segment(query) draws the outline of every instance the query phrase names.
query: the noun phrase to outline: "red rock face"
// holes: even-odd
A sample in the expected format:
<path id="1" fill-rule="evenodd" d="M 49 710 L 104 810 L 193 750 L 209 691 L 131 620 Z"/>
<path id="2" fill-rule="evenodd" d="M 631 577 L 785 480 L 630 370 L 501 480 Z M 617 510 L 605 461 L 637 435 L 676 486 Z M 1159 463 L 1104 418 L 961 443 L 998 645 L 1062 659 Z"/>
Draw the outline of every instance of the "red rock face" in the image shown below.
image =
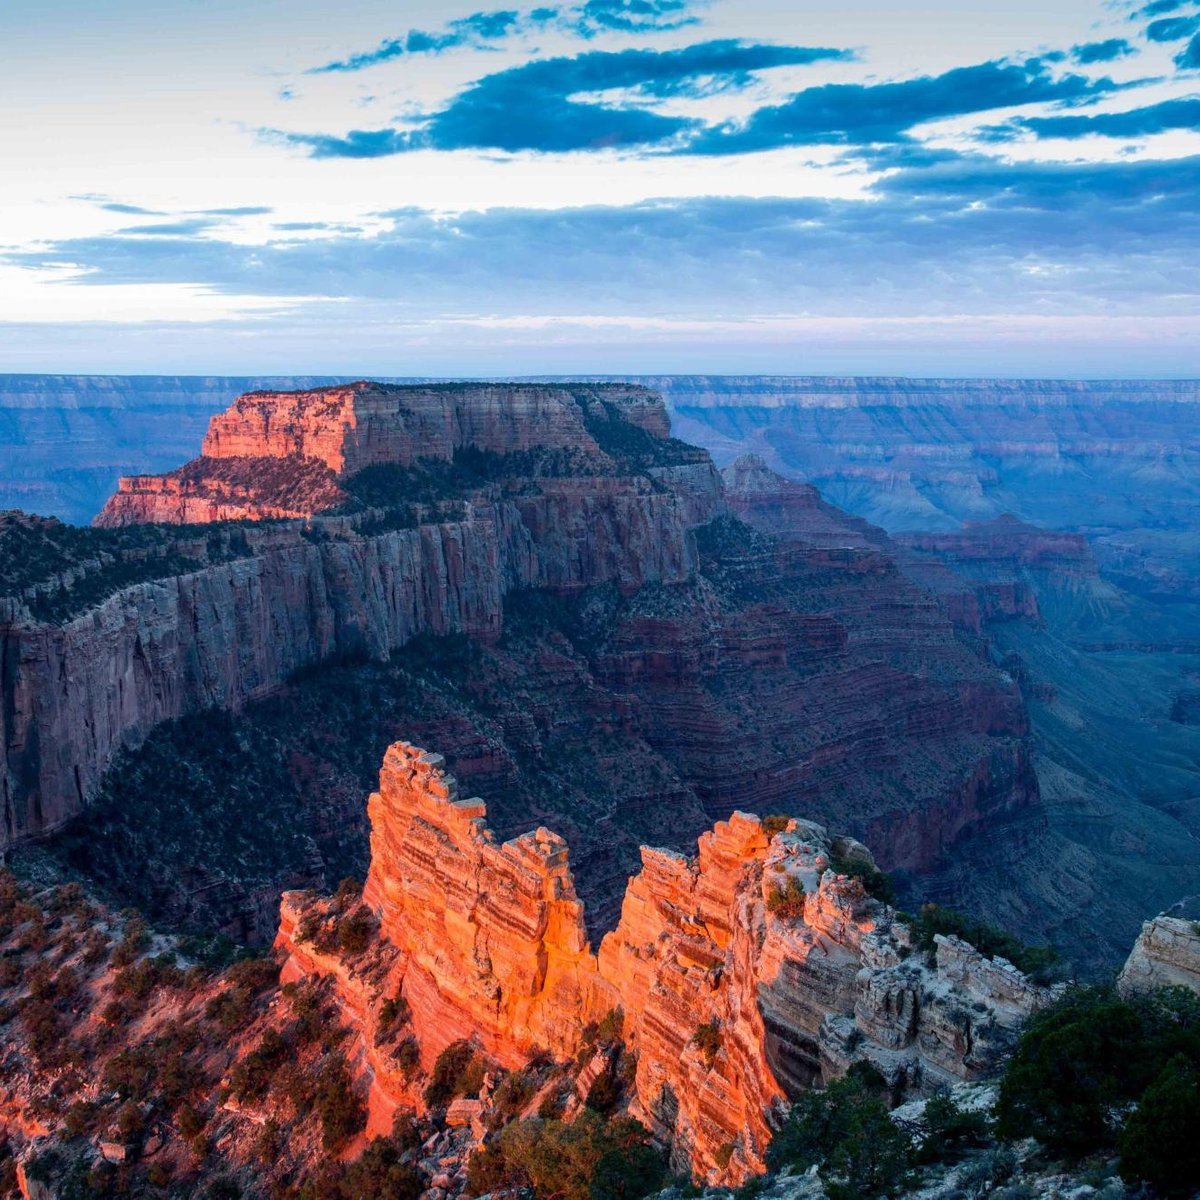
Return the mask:
<path id="1" fill-rule="evenodd" d="M 738 1181 L 759 1170 L 782 1100 L 867 1058 L 897 1085 L 925 1091 L 953 1080 L 982 1078 L 996 1069 L 1020 1022 L 1046 997 L 1006 962 L 989 962 L 959 941 L 941 938 L 933 965 L 910 953 L 909 933 L 891 910 L 866 896 L 859 882 L 830 869 L 834 857 L 871 861 L 865 846 L 798 819 L 771 836 L 757 817 L 738 812 L 701 837 L 696 857 L 644 848 L 641 872 L 628 883 L 619 924 L 591 953 L 563 839 L 543 828 L 500 844 L 487 826 L 484 802 L 462 798 L 438 757 L 401 742 L 389 748 L 370 808 L 373 859 L 364 898 L 380 919 L 380 934 L 400 955 L 381 987 L 401 987 L 426 1064 L 454 1039 L 473 1038 L 497 1060 L 515 1068 L 540 1048 L 563 1058 L 577 1053 L 587 1024 L 618 1008 L 638 1065 L 629 1106 L 671 1150 L 676 1165 L 710 1181 Z M 364 992 L 365 982 L 295 941 L 301 897 L 287 895 L 277 946 L 289 957 L 285 975 L 331 974 L 368 1035 L 378 998 Z M 385 1073 L 373 1075 L 373 1088 L 403 1103 L 408 1093 Z M 773 899 L 788 883 L 802 901 L 783 907 Z"/>
<path id="2" fill-rule="evenodd" d="M 142 523 L 201 524 L 221 521 L 301 518 L 340 505 L 347 500 L 332 471 L 317 458 L 282 459 L 258 456 L 221 459 L 202 457 L 167 475 L 125 477 L 119 481 L 117 493 L 110 498 L 95 523 L 103 528 Z"/>

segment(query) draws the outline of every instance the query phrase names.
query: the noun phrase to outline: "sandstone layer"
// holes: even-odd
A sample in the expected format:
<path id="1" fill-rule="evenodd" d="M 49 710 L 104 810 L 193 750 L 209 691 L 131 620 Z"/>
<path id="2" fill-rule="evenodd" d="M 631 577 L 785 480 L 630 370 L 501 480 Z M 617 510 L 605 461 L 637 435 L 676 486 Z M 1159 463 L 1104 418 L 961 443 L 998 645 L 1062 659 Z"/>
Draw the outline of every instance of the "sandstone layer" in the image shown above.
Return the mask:
<path id="1" fill-rule="evenodd" d="M 364 899 L 379 917 L 380 936 L 401 954 L 388 986 L 398 978 L 425 1061 L 459 1037 L 473 1038 L 500 1063 L 518 1067 L 538 1050 L 569 1057 L 584 1043 L 586 1026 L 619 1009 L 627 1045 L 638 1056 L 631 1107 L 671 1149 L 676 1164 L 710 1180 L 739 1180 L 758 1170 L 782 1101 L 864 1059 L 877 1064 L 895 1088 L 926 1092 L 949 1081 L 978 1079 L 996 1071 L 1020 1024 L 1048 995 L 1003 961 L 990 961 L 955 939 L 940 939 L 930 959 L 913 949 L 909 929 L 837 867 L 850 860 L 871 864 L 865 847 L 800 819 L 767 828 L 759 817 L 737 812 L 701 838 L 696 857 L 644 848 L 642 870 L 628 885 L 619 925 L 591 953 L 564 841 L 543 828 L 501 844 L 489 829 L 483 801 L 461 798 L 440 757 L 399 742 L 386 754 L 378 792 L 371 797 L 372 862 Z M 278 944 L 295 972 L 340 973 L 296 941 L 302 898 L 288 894 Z"/>

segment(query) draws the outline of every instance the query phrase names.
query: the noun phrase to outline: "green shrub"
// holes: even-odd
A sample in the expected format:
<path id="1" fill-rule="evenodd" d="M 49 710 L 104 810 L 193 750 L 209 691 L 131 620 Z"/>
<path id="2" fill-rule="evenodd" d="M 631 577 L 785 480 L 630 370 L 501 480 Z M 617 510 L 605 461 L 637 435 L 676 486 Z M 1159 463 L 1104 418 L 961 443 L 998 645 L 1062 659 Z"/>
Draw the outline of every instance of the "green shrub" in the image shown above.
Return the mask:
<path id="1" fill-rule="evenodd" d="M 468 1168 L 468 1193 L 473 1196 L 502 1188 L 531 1187 L 537 1200 L 636 1200 L 662 1188 L 667 1170 L 663 1156 L 653 1147 L 643 1126 L 627 1118 L 605 1119 L 595 1112 L 585 1111 L 574 1124 L 538 1119 L 514 1122 L 505 1127 L 491 1145 L 474 1154 Z"/>
<path id="2" fill-rule="evenodd" d="M 265 1098 L 275 1073 L 291 1053 L 291 1048 L 283 1037 L 275 1029 L 268 1029 L 259 1044 L 235 1065 L 230 1076 L 230 1085 L 233 1096 L 241 1102 L 257 1102 Z"/>
<path id="3" fill-rule="evenodd" d="M 318 1074 L 313 1093 L 313 1103 L 322 1128 L 322 1145 L 327 1153 L 338 1153 L 363 1127 L 367 1117 L 366 1107 L 354 1087 L 353 1080 L 343 1058 L 335 1055 L 323 1065 Z"/>
<path id="4" fill-rule="evenodd" d="M 990 958 L 1005 958 L 1023 972 L 1042 982 L 1047 982 L 1061 975 L 1063 968 L 1062 956 L 1055 948 L 1048 946 L 1027 946 L 1011 935 L 997 927 L 934 904 L 925 904 L 916 919 L 904 914 L 899 914 L 912 928 L 918 947 L 928 952 L 934 951 L 936 935 L 955 936 L 969 943 L 982 954 Z"/>
<path id="5" fill-rule="evenodd" d="M 1182 1054 L 1170 1060 L 1145 1091 L 1136 1109 L 1127 1120 L 1119 1138 L 1121 1176 L 1130 1184 L 1148 1183 L 1160 1196 L 1182 1200 L 1200 1191 L 1200 1065 Z"/>
<path id="6" fill-rule="evenodd" d="M 194 1108 L 190 1105 L 184 1105 L 179 1109 L 176 1119 L 180 1134 L 187 1139 L 194 1139 L 203 1129 L 206 1122 L 204 1117 Z"/>
<path id="7" fill-rule="evenodd" d="M 338 923 L 337 944 L 342 953 L 354 957 L 363 954 L 370 945 L 376 926 L 373 916 L 366 907 L 361 905 Z"/>
<path id="8" fill-rule="evenodd" d="M 984 1144 L 990 1131 L 990 1121 L 985 1113 L 961 1109 L 948 1095 L 940 1094 L 928 1099 L 923 1118 L 924 1133 L 918 1150 L 919 1161 L 926 1163 L 951 1161 L 964 1151 Z"/>
<path id="9" fill-rule="evenodd" d="M 610 1066 L 596 1077 L 589 1089 L 585 1101 L 585 1107 L 603 1115 L 608 1115 L 614 1112 L 621 1100 L 621 1088 Z"/>
<path id="10" fill-rule="evenodd" d="M 393 1056 L 396 1063 L 407 1082 L 411 1082 L 419 1070 L 420 1066 L 420 1056 L 419 1045 L 415 1037 L 409 1036 L 399 1044 Z"/>
<path id="11" fill-rule="evenodd" d="M 1035 1137 L 1053 1152 L 1071 1159 L 1114 1148 L 1122 1110 L 1139 1099 L 1176 1055 L 1200 1065 L 1200 998 L 1178 989 L 1125 1001 L 1109 988 L 1075 988 L 1031 1019 L 1005 1072 L 997 1108 L 998 1131 L 1003 1137 Z"/>
<path id="12" fill-rule="evenodd" d="M 482 1084 L 485 1067 L 484 1061 L 469 1041 L 460 1040 L 450 1044 L 437 1058 L 424 1094 L 426 1104 L 431 1108 L 445 1107 L 454 1097 L 477 1095 Z"/>
<path id="13" fill-rule="evenodd" d="M 711 1070 L 722 1044 L 722 1040 L 719 1023 L 715 1018 L 697 1027 L 693 1035 L 691 1041 L 700 1051 Z"/>
<path id="14" fill-rule="evenodd" d="M 894 889 L 891 877 L 863 859 L 834 856 L 831 860 L 831 868 L 837 873 L 860 881 L 866 893 L 873 898 L 887 904 L 894 903 Z"/>
<path id="15" fill-rule="evenodd" d="M 761 818 L 763 831 L 768 838 L 772 838 L 785 831 L 793 818 L 783 814 L 771 814 Z"/>
<path id="16" fill-rule="evenodd" d="M 893 1123 L 878 1090 L 860 1072 L 832 1082 L 824 1091 L 808 1091 L 797 1101 L 767 1150 L 767 1164 L 773 1171 L 789 1168 L 802 1173 L 815 1165 L 831 1200 L 848 1200 L 859 1197 L 895 1196 L 904 1186 L 913 1161 L 912 1139 Z"/>
<path id="17" fill-rule="evenodd" d="M 769 912 L 783 919 L 791 920 L 803 917 L 806 894 L 803 883 L 798 877 L 789 874 L 783 883 L 772 882 L 768 890 L 766 905 Z"/>

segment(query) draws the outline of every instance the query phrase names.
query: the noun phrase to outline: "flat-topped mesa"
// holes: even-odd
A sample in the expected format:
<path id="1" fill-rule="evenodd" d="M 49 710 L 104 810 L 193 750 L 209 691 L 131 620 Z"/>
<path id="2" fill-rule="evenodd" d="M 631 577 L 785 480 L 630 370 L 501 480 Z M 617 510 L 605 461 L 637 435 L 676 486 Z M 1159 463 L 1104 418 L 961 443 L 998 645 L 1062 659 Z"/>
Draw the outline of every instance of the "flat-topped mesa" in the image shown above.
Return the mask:
<path id="1" fill-rule="evenodd" d="M 1066 574 L 1093 575 L 1097 573 L 1096 560 L 1084 535 L 1037 527 L 1007 513 L 991 520 L 965 523 L 961 530 L 949 532 L 896 534 L 894 541 L 910 549 L 938 556 L 964 567 L 974 564 L 981 564 L 1044 569 Z"/>
<path id="2" fill-rule="evenodd" d="M 519 1067 L 540 1049 L 570 1059 L 586 1043 L 586 1026 L 620 1009 L 625 1042 L 637 1059 L 628 1107 L 671 1149 L 675 1165 L 711 1181 L 740 1181 L 763 1168 L 764 1154 L 786 1099 L 842 1073 L 860 1058 L 876 1063 L 895 1087 L 921 1091 L 993 1074 L 1023 1021 L 1048 995 L 1004 961 L 990 961 L 956 939 L 940 939 L 933 955 L 914 952 L 909 931 L 888 907 L 868 897 L 860 880 L 837 870 L 852 860 L 874 866 L 865 846 L 800 819 L 766 825 L 759 817 L 737 812 L 701 837 L 696 857 L 645 847 L 641 872 L 629 881 L 618 926 L 591 953 L 563 839 L 543 828 L 500 845 L 488 827 L 482 801 L 461 799 L 440 757 L 399 742 L 385 755 L 379 790 L 370 799 L 372 861 L 363 899 L 379 918 L 381 936 L 401 952 L 398 975 L 425 1066 L 457 1038 L 473 1039 L 504 1066 Z M 345 986 L 346 972 L 295 941 L 303 897 L 288 893 L 277 946 L 289 956 L 289 972 L 316 971 Z M 346 1009 L 365 1007 L 357 993 Z"/>
<path id="3" fill-rule="evenodd" d="M 212 417 L 199 459 L 165 475 L 123 478 L 95 521 L 102 526 L 155 522 L 173 523 L 308 516 L 336 507 L 348 500 L 339 482 L 368 467 L 386 465 L 410 467 L 419 460 L 450 463 L 456 452 L 469 449 L 505 455 L 540 448 L 603 457 L 603 445 L 639 434 L 661 440 L 669 437 L 669 419 L 662 398 L 647 388 L 615 384 L 546 385 L 502 384 L 393 385 L 365 382 L 300 391 L 259 391 L 241 395 L 227 411 Z"/>
<path id="4" fill-rule="evenodd" d="M 661 397 L 644 387 L 613 384 L 559 386 L 532 384 L 387 385 L 365 381 L 341 387 L 293 392 L 252 392 L 238 398 L 227 412 L 212 418 L 201 454 L 215 458 L 255 456 L 316 458 L 338 474 L 350 474 L 371 465 L 394 463 L 407 466 L 418 458 L 449 460 L 456 450 L 468 448 L 511 454 L 536 447 L 569 448 L 595 452 L 599 447 L 587 424 L 596 420 L 621 420 L 663 439 L 669 436 L 669 419 Z"/>

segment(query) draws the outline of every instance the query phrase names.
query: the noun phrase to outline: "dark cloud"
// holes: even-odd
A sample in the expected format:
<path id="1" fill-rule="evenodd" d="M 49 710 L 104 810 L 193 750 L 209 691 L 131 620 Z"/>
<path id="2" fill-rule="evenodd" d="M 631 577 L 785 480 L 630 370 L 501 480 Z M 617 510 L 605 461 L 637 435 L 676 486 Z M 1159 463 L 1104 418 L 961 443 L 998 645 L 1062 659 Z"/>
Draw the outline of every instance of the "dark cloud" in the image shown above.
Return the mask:
<path id="1" fill-rule="evenodd" d="M 1041 138 L 1077 138 L 1094 135 L 1123 138 L 1138 138 L 1177 129 L 1200 129 L 1200 97 L 1165 101 L 1158 104 L 1122 112 L 1091 114 L 1067 114 L 1019 119 L 990 131 L 992 141 L 1006 141 L 1021 133 L 1029 133 Z"/>
<path id="2" fill-rule="evenodd" d="M 1146 35 L 1150 40 L 1161 43 L 1182 40 L 1190 37 L 1200 31 L 1200 16 L 1166 18 L 1154 21 L 1146 28 Z"/>
<path id="3" fill-rule="evenodd" d="M 1116 86 L 1108 79 L 1092 80 L 1079 74 L 1053 75 L 1042 58 L 1020 63 L 994 61 L 906 81 L 877 84 L 832 84 L 806 89 L 784 103 L 759 109 L 742 125 L 730 123 L 707 131 L 687 144 L 687 153 L 727 154 L 757 151 L 792 145 L 850 145 L 903 141 L 914 126 L 930 121 L 1038 102 L 1072 102 L 1109 92 Z"/>
<path id="4" fill-rule="evenodd" d="M 1175 58 L 1176 65 L 1182 69 L 1195 69 L 1200 70 L 1200 34 L 1196 34 L 1190 42 Z"/>
<path id="5" fill-rule="evenodd" d="M 649 100 L 746 86 L 758 71 L 852 57 L 848 52 L 829 48 L 765 45 L 723 40 L 666 51 L 634 49 L 538 60 L 484 77 L 413 130 L 354 131 L 344 137 L 316 134 L 273 133 L 272 137 L 307 149 L 315 157 L 365 158 L 392 155 L 418 149 L 488 149 L 506 151 L 563 152 L 601 148 L 657 145 L 702 129 L 698 120 L 659 114 L 643 106 L 574 99 L 582 94 L 616 90 L 631 91 Z"/>
<path id="6" fill-rule="evenodd" d="M 1075 45 L 1071 51 L 1071 57 L 1077 64 L 1086 65 L 1111 62 L 1137 53 L 1134 46 L 1124 38 L 1111 38 L 1101 41 Z"/>

